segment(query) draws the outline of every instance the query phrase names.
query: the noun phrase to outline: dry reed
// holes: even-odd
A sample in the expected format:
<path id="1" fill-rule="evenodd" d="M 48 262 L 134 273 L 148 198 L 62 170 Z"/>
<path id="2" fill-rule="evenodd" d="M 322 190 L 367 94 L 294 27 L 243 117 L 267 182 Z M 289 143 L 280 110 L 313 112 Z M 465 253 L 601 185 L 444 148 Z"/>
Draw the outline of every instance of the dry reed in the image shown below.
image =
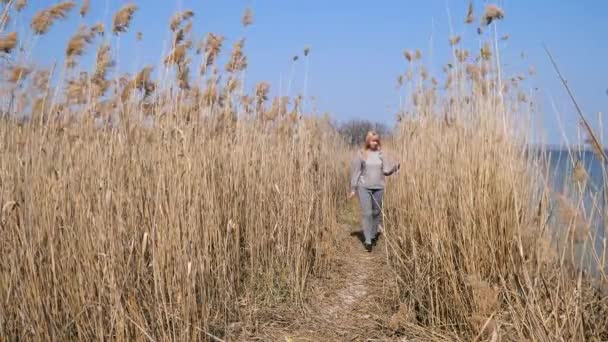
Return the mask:
<path id="1" fill-rule="evenodd" d="M 79 11 L 80 15 L 84 18 L 88 12 L 90 7 L 90 0 L 83 0 L 82 4 Z"/>
<path id="2" fill-rule="evenodd" d="M 596 252 L 599 266 L 593 277 L 582 263 L 584 246 L 595 245 L 597 234 L 581 204 L 547 188 L 545 171 L 537 167 L 546 162 L 544 155 L 528 146 L 527 132 L 513 129 L 529 119 L 529 97 L 519 88 L 520 77 L 513 76 L 513 96 L 491 91 L 497 87 L 499 75 L 495 66 L 495 55 L 488 44 L 483 46 L 474 64 L 468 63 L 469 53 L 465 50 L 456 50 L 447 72 L 446 92 L 437 92 L 432 85 L 414 83 L 413 101 L 400 109 L 400 123 L 390 148 L 406 167 L 406 172 L 392 180 L 387 191 L 384 221 L 390 263 L 398 279 L 400 299 L 394 306 L 398 308 L 388 326 L 406 335 L 415 328 L 425 332 L 426 339 L 497 340 L 603 340 L 608 338 L 608 306 L 602 296 L 601 285 L 606 279 L 606 268 L 601 249 Z M 575 192 L 587 190 L 587 173 L 582 164 L 576 163 L 572 175 L 572 187 Z M 498 7 L 488 6 L 484 19 L 487 24 L 505 15 Z M 590 144 L 601 150 L 600 139 L 591 132 Z M 606 215 L 604 208 L 594 215 Z"/>
<path id="3" fill-rule="evenodd" d="M 48 8 L 38 11 L 33 17 L 30 26 L 35 34 L 41 35 L 46 33 L 52 25 L 56 20 L 65 19 L 71 10 L 76 4 L 72 1 L 65 1 L 56 4 Z"/>
<path id="4" fill-rule="evenodd" d="M 23 10 L 27 5 L 27 0 L 17 0 L 14 5 L 16 10 L 19 12 Z"/>
<path id="5" fill-rule="evenodd" d="M 11 32 L 7 34 L 0 37 L 0 51 L 1 51 L 8 54 L 9 53 L 16 47 L 17 43 L 17 32 Z"/>
<path id="6" fill-rule="evenodd" d="M 346 151 L 328 120 L 303 116 L 301 98 L 274 97 L 271 102 L 270 83 L 257 83 L 253 94 L 241 94 L 238 73 L 247 67 L 243 40 L 237 41 L 223 69 L 217 65 L 224 37 L 210 33 L 196 44 L 196 53 L 204 53 L 201 81 L 190 81 L 193 11 L 176 14 L 169 23 L 174 43 L 163 62 L 175 68 L 175 79 L 153 79 L 153 66 L 142 67 L 134 76 L 124 74 L 110 80 L 108 71 L 114 66 L 110 44 L 99 44 L 93 71 L 73 70 L 60 90 L 51 80 L 52 72 L 18 65 L 6 70 L 18 111 L 31 111 L 26 122 L 3 116 L 0 128 L 0 237 L 0 335 L 15 340 L 115 339 L 120 340 L 205 340 L 230 338 L 234 325 L 253 327 L 280 303 L 303 303 L 310 278 L 329 271 L 335 247 L 335 219 L 346 181 L 343 165 L 335 160 Z M 399 124 L 389 148 L 398 156 L 407 171 L 391 180 L 384 212 L 388 255 L 398 286 L 394 314 L 387 324 L 397 335 L 409 329 L 429 339 L 496 340 L 562 340 L 608 339 L 608 306 L 593 279 L 572 266 L 579 261 L 553 245 L 547 236 L 549 218 L 555 211 L 571 245 L 585 245 L 593 234 L 585 213 L 568 198 L 557 196 L 555 203 L 546 198 L 548 192 L 535 165 L 539 157 L 526 151 L 526 140 L 511 131 L 524 112 L 518 85 L 523 75 L 500 87 L 495 54 L 488 43 L 473 57 L 468 50 L 454 48 L 455 58 L 446 68 L 446 92 L 437 90 L 438 80 L 421 64 L 422 50 L 404 51 L 403 57 L 414 66 L 398 78 L 400 90 L 413 81 L 412 106 L 400 108 Z M 47 33 L 55 20 L 65 18 L 75 2 L 62 2 L 36 13 L 30 25 L 35 34 Z M 67 60 L 82 54 L 95 35 L 105 32 L 102 24 L 77 32 L 66 48 Z M 128 29 L 137 7 L 129 3 L 114 15 L 112 30 L 116 35 Z M 481 19 L 483 27 L 505 15 L 500 8 L 489 5 Z M 14 32 L 0 38 L 0 50 L 9 54 L 18 43 Z M 582 186 L 588 177 L 582 165 L 574 167 L 573 181 Z M 592 146 L 600 158 L 605 155 L 600 139 L 589 131 Z M 252 24 L 252 12 L 246 11 L 241 23 L 245 26 Z M 474 22 L 472 1 L 465 22 Z M 79 14 L 86 16 L 88 2 L 84 0 Z M 452 37 L 449 44 L 460 45 L 460 38 Z"/>
<path id="7" fill-rule="evenodd" d="M 129 3 L 124 5 L 113 17 L 112 31 L 116 34 L 126 32 L 134 15 L 138 8 L 137 5 Z"/>
<path id="8" fill-rule="evenodd" d="M 253 11 L 249 8 L 247 8 L 244 13 L 242 19 L 242 25 L 245 27 L 247 27 L 253 24 Z"/>
<path id="9" fill-rule="evenodd" d="M 8 81 L 11 83 L 17 83 L 21 81 L 27 77 L 31 72 L 32 70 L 30 67 L 17 65 L 10 68 L 9 71 Z"/>
<path id="10" fill-rule="evenodd" d="M 484 13 L 481 19 L 482 20 L 481 24 L 484 26 L 490 25 L 494 20 L 498 20 L 504 18 L 504 11 L 500 8 L 497 6 L 493 4 L 488 4 L 490 5 L 487 5 Z"/>
<path id="11" fill-rule="evenodd" d="M 92 43 L 98 30 L 94 28 L 89 29 L 84 25 L 80 27 L 78 32 L 70 39 L 66 48 L 66 59 L 69 64 L 73 66 L 75 63 L 75 58 L 82 55 L 85 51 L 86 45 Z"/>
<path id="12" fill-rule="evenodd" d="M 474 1 L 470 0 L 467 9 L 467 13 L 465 19 L 465 23 L 471 24 L 470 23 L 474 22 L 475 19 L 474 14 L 474 9 L 473 2 Z"/>
<path id="13" fill-rule="evenodd" d="M 124 74 L 111 78 L 109 71 L 114 67 L 111 44 L 99 44 L 92 72 L 78 66 L 57 84 L 50 71 L 16 66 L 7 75 L 22 87 L 15 96 L 14 110 L 29 112 L 25 123 L 4 117 L 0 126 L 0 226 L 0 248 L 3 252 L 0 270 L 0 335 L 12 339 L 53 340 L 75 339 L 162 340 L 209 340 L 211 335 L 229 339 L 233 324 L 253 325 L 277 303 L 302 303 L 310 277 L 327 272 L 334 251 L 335 219 L 345 180 L 343 168 L 332 157 L 343 152 L 343 146 L 328 120 L 302 117 L 300 100 L 281 99 L 280 106 L 268 106 L 270 84 L 260 83 L 252 95 L 232 96 L 241 85 L 233 73 L 247 68 L 242 40 L 236 43 L 223 75 L 216 62 L 224 39 L 219 35 L 208 34 L 202 66 L 213 71 L 202 84 L 190 81 L 189 28 L 182 21 L 193 17 L 186 13 L 172 32 L 183 35 L 164 61 L 176 67 L 176 79 L 154 79 L 149 65 L 132 76 Z M 101 24 L 90 28 L 81 28 L 66 46 L 66 59 L 75 60 L 104 28 Z M 65 2 L 37 13 L 32 29 L 36 34 L 46 33 L 54 20 L 64 18 L 75 3 Z M 112 30 L 116 35 L 127 30 L 137 7 L 127 4 L 114 16 Z M 0 47 L 8 54 L 16 45 L 16 34 L 0 39 Z"/>

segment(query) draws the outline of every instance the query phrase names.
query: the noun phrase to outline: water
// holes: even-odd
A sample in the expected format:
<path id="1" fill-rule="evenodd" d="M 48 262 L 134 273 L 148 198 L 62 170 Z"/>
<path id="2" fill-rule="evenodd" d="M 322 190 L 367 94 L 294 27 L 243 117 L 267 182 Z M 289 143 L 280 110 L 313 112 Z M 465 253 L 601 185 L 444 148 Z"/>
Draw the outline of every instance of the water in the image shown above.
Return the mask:
<path id="1" fill-rule="evenodd" d="M 563 229 L 565 225 L 560 220 L 558 211 L 559 205 L 558 196 L 565 196 L 574 206 L 579 208 L 589 225 L 589 232 L 587 241 L 579 241 L 572 245 L 577 263 L 583 258 L 581 263 L 585 269 L 594 274 L 598 272 L 602 257 L 606 248 L 608 210 L 607 199 L 606 176 L 605 171 L 608 166 L 603 168 L 601 162 L 592 151 L 569 151 L 565 149 L 552 148 L 546 151 L 545 156 L 548 160 L 546 174 L 547 182 L 552 191 L 551 202 L 552 206 L 551 221 L 553 228 L 553 236 L 555 241 L 565 241 Z M 574 169 L 577 162 L 583 166 L 588 176 L 586 182 L 578 183 L 573 180 Z M 563 244 L 556 242 L 558 249 L 563 250 Z"/>

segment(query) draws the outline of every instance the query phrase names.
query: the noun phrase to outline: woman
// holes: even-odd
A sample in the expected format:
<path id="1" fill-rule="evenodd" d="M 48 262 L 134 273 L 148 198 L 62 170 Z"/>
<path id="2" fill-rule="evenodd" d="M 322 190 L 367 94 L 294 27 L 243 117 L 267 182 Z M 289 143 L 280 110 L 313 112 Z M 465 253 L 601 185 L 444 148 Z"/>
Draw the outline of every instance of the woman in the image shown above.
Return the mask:
<path id="1" fill-rule="evenodd" d="M 381 144 L 379 135 L 373 131 L 369 131 L 366 136 L 364 148 L 357 153 L 352 165 L 351 191 L 348 198 L 352 198 L 358 192 L 362 213 L 363 230 L 365 238 L 364 244 L 366 251 L 371 252 L 372 246 L 376 242 L 378 233 L 378 227 L 380 223 L 383 197 L 385 184 L 384 177 L 391 175 L 399 170 L 400 164 L 393 163 L 384 156 L 381 149 Z"/>

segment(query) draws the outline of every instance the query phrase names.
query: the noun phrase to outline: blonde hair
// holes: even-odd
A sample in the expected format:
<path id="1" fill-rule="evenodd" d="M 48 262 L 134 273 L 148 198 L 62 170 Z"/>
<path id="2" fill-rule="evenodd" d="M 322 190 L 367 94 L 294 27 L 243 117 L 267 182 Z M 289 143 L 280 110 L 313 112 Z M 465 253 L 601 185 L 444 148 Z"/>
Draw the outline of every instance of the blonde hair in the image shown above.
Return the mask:
<path id="1" fill-rule="evenodd" d="M 378 150 L 382 149 L 381 148 L 381 142 L 379 134 L 375 131 L 368 131 L 365 138 L 365 142 L 361 152 L 364 158 L 367 158 L 367 154 L 368 152 L 371 148 L 371 142 L 375 139 L 378 143 Z"/>

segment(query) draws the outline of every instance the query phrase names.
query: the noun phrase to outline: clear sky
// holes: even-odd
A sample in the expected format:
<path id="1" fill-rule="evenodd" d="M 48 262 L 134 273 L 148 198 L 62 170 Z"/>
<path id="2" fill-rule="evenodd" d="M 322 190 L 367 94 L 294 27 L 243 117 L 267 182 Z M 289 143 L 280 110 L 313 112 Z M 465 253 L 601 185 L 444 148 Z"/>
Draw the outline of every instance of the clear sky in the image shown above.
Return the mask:
<path id="1" fill-rule="evenodd" d="M 265 80 L 272 83 L 274 91 L 286 94 L 291 77 L 291 94 L 301 93 L 303 89 L 304 62 L 298 61 L 292 71 L 291 57 L 302 52 L 305 46 L 311 46 L 308 94 L 316 97 L 318 112 L 330 112 L 336 119 L 362 118 L 393 124 L 397 107 L 396 76 L 408 67 L 402 55 L 404 48 L 422 49 L 430 69 L 440 74 L 441 65 L 449 61 L 450 16 L 454 33 L 463 34 L 464 40 L 477 45 L 480 38 L 475 32 L 476 26 L 463 24 L 467 0 L 432 0 L 418 1 L 396 0 L 375 1 L 349 0 L 313 0 L 301 1 L 267 0 L 141 0 L 135 2 L 140 7 L 128 32 L 120 37 L 119 70 L 132 72 L 146 64 L 158 65 L 170 36 L 168 20 L 176 10 L 191 9 L 195 12 L 194 33 L 200 37 L 209 32 L 221 33 L 227 38 L 223 55 L 229 54 L 232 44 L 241 37 L 246 36 L 246 51 L 249 61 L 246 85 L 251 88 L 255 82 Z M 497 2 L 506 12 L 506 18 L 498 24 L 499 34 L 509 34 L 511 39 L 501 43 L 503 63 L 507 74 L 524 73 L 533 65 L 538 74 L 525 82 L 531 88 L 538 87 L 542 113 L 538 119 L 547 143 L 560 143 L 564 131 L 570 143 L 576 143 L 578 119 L 542 49 L 543 42 L 551 49 L 583 108 L 600 132 L 596 113 L 608 111 L 608 1 L 503 0 Z M 47 36 L 37 40 L 32 55 L 37 64 L 51 64 L 54 59 L 62 60 L 66 42 L 83 21 L 90 24 L 103 20 L 109 28 L 113 13 L 128 1 L 122 0 L 91 0 L 92 10 L 83 20 L 75 10 L 67 21 L 54 25 Z M 13 21 L 11 28 L 26 32 L 33 12 L 55 1 L 30 0 L 29 8 Z M 251 7 L 254 12 L 254 24 L 245 31 L 240 22 L 245 7 Z M 483 10 L 485 1 L 475 0 L 476 15 Z M 137 43 L 134 38 L 137 31 L 144 32 L 143 42 Z M 605 127 L 602 132 L 608 140 L 608 131 Z M 519 57 L 524 51 L 526 59 Z"/>

